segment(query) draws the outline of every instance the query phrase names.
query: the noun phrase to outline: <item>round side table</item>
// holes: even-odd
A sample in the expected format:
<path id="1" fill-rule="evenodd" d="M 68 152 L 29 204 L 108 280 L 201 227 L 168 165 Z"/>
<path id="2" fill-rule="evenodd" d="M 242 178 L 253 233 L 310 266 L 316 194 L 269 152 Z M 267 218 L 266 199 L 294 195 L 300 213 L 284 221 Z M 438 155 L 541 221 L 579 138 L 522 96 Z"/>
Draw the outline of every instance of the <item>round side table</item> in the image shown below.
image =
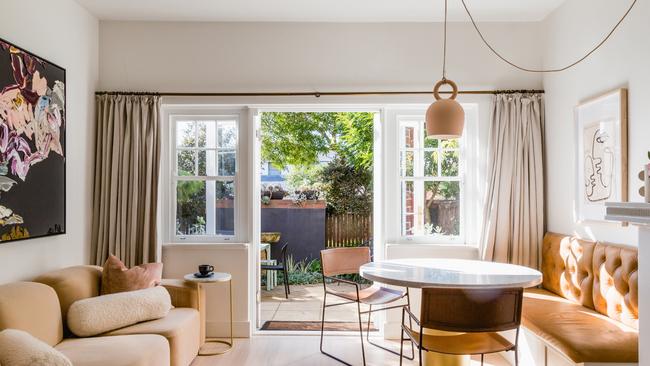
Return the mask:
<path id="1" fill-rule="evenodd" d="M 203 352 L 200 348 L 198 355 L 203 356 L 218 355 L 223 354 L 231 350 L 233 346 L 233 307 L 232 284 L 232 277 L 230 273 L 214 272 L 212 276 L 203 278 L 195 277 L 193 273 L 185 275 L 184 278 L 187 281 L 196 283 L 199 288 L 198 295 L 198 303 L 201 304 L 201 286 L 204 284 L 208 284 L 220 282 L 229 282 L 230 318 L 230 334 L 229 341 L 226 341 L 213 338 L 204 338 L 206 339 L 205 343 L 218 343 L 227 345 L 228 346 L 225 350 L 210 352 Z"/>

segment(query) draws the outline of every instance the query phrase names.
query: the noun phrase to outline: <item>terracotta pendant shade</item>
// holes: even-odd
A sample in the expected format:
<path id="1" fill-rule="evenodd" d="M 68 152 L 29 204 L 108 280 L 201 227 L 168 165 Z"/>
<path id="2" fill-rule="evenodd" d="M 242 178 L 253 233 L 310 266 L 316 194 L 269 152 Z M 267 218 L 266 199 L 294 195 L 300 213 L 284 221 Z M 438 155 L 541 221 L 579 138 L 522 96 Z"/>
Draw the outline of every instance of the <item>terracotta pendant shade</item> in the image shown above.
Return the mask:
<path id="1" fill-rule="evenodd" d="M 435 85 L 433 93 L 436 101 L 430 105 L 426 113 L 426 124 L 427 136 L 432 138 L 445 139 L 458 138 L 462 136 L 465 120 L 465 116 L 463 108 L 455 99 L 458 94 L 458 89 L 456 83 L 450 80 L 442 79 Z M 452 96 L 448 99 L 442 99 L 439 94 L 439 90 L 442 85 L 448 85 L 452 87 Z"/>

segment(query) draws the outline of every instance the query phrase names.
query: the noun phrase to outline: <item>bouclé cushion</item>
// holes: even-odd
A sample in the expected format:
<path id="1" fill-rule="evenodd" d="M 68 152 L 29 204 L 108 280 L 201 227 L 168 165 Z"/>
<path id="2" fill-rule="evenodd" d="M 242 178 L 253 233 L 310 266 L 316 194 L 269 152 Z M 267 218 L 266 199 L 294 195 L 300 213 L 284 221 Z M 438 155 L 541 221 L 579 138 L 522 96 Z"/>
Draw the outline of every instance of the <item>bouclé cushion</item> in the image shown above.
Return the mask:
<path id="1" fill-rule="evenodd" d="M 86 337 L 93 336 L 141 322 L 165 317 L 172 307 L 170 295 L 164 287 L 159 286 L 153 288 L 94 297 L 76 301 L 70 306 L 67 316 L 67 324 L 72 333 L 80 337 Z"/>
<path id="2" fill-rule="evenodd" d="M 103 266 L 101 290 L 102 295 L 150 288 L 158 285 L 161 283 L 163 263 L 148 263 L 133 267 L 128 269 L 120 259 L 111 254 Z"/>
<path id="3" fill-rule="evenodd" d="M 0 364 L 7 366 L 72 366 L 71 361 L 63 354 L 44 342 L 34 337 L 30 334 L 24 331 L 15 329 L 5 329 L 0 334 Z"/>

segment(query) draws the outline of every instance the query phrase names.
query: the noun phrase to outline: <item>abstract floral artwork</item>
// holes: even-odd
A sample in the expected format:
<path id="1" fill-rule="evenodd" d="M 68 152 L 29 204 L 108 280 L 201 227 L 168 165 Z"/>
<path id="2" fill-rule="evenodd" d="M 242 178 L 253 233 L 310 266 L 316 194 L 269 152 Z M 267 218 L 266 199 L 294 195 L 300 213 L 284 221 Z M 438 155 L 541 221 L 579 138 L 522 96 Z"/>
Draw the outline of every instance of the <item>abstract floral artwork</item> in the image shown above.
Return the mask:
<path id="1" fill-rule="evenodd" d="M 65 73 L 64 69 L 0 39 L 0 242 L 60 234 L 65 233 Z"/>
<path id="2" fill-rule="evenodd" d="M 576 157 L 577 161 L 577 178 L 578 192 L 576 206 L 579 220 L 604 220 L 604 202 L 621 202 L 627 200 L 627 94 L 625 89 L 620 89 L 580 104 L 576 109 L 578 148 Z"/>

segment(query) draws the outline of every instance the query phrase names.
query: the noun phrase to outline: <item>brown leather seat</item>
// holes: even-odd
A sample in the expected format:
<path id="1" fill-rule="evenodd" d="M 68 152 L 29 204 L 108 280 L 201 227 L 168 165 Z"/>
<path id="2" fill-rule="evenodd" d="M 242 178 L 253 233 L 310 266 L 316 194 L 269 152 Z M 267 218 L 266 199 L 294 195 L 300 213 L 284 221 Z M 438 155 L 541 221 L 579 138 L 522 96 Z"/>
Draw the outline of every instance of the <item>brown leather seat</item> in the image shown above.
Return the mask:
<path id="1" fill-rule="evenodd" d="M 544 238 L 542 254 L 543 289 L 530 289 L 525 292 L 522 319 L 522 324 L 555 349 L 576 363 L 590 362 L 601 363 L 638 363 L 638 255 L 637 248 L 587 241 L 560 234 L 547 233 Z"/>
<path id="2" fill-rule="evenodd" d="M 539 336 L 554 348 L 562 353 L 576 363 L 591 362 L 638 362 L 638 331 L 595 311 L 542 289 L 533 289 L 525 291 L 522 322 L 525 327 Z"/>
<path id="3" fill-rule="evenodd" d="M 371 305 L 383 305 L 400 299 L 406 296 L 406 291 L 398 290 L 375 285 L 359 290 L 359 301 L 364 304 Z M 341 292 L 333 290 L 330 290 L 332 294 L 354 301 L 358 300 L 356 291 L 345 292 Z"/>
<path id="4" fill-rule="evenodd" d="M 481 354 L 507 351 L 512 349 L 515 345 L 497 333 L 466 333 L 453 336 L 444 335 L 442 336 L 430 335 L 425 333 L 423 336 L 422 347 L 434 352 L 457 355 L 476 354 Z M 417 331 L 406 328 L 405 331 L 410 338 L 418 340 L 420 335 Z"/>

